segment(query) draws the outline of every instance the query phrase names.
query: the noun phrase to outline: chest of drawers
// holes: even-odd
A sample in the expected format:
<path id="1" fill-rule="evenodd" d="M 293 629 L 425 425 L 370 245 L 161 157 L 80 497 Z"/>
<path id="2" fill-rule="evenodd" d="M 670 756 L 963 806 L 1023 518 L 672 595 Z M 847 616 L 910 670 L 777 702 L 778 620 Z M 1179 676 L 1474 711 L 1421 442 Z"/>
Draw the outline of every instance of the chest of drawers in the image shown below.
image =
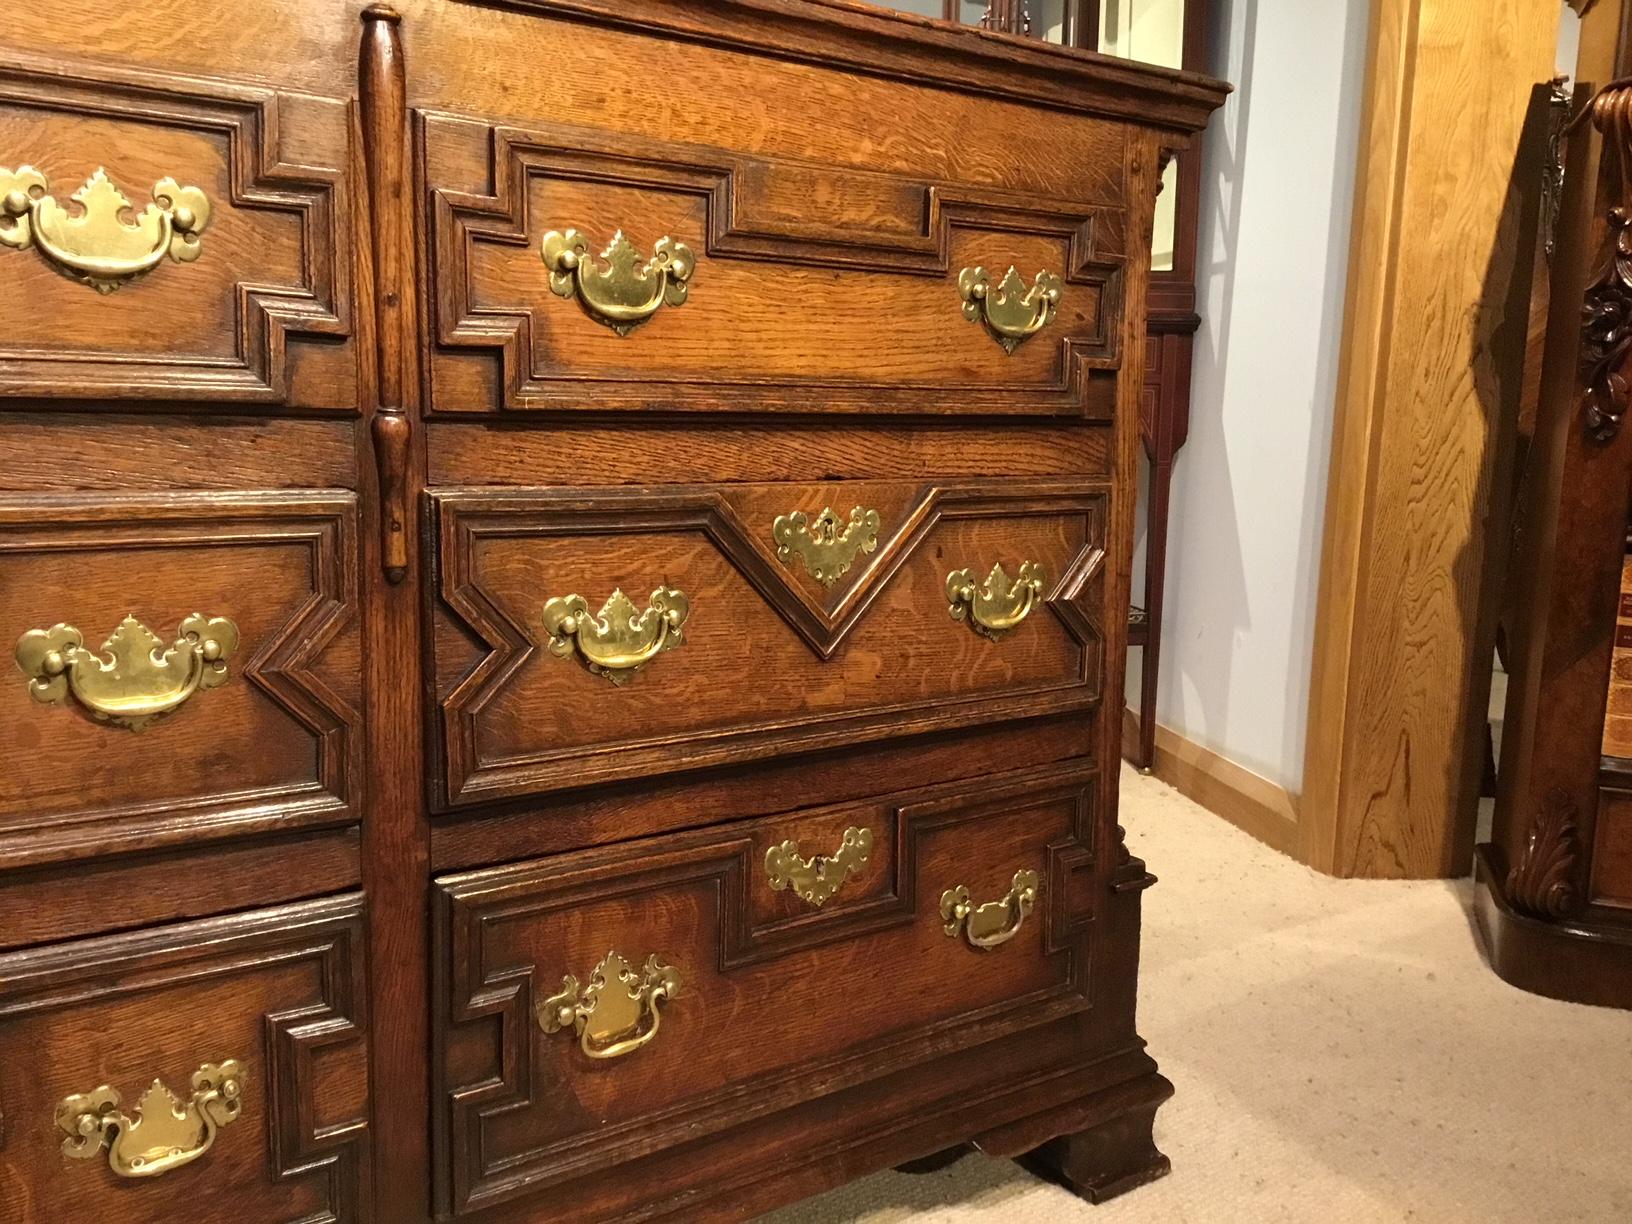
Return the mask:
<path id="1" fill-rule="evenodd" d="M 1161 165 L 1224 97 L 1218 83 L 823 0 L 405 0 L 394 10 L 345 2 L 152 1 L 81 24 L 38 6 L 17 11 L 0 42 L 0 391 L 0 621 L 15 656 L 0 721 L 0 1218 L 228 1221 L 738 1218 L 864 1173 L 971 1145 L 1027 1160 L 1095 1199 L 1164 1173 L 1150 1121 L 1170 1090 L 1134 1031 L 1140 891 L 1152 881 L 1115 822 L 1148 236 Z"/>

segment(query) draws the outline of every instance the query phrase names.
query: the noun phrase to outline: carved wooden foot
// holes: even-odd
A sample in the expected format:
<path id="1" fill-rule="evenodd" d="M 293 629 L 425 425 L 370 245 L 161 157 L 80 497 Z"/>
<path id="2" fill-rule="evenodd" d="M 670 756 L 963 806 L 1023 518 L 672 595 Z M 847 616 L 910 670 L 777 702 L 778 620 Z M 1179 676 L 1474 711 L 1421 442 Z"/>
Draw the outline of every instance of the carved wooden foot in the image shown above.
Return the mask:
<path id="1" fill-rule="evenodd" d="M 1017 1158 L 1027 1170 L 1067 1188 L 1092 1203 L 1098 1204 L 1168 1174 L 1171 1161 L 1154 1146 L 1152 1129 L 1155 1112 L 1173 1093 L 1171 1082 L 1155 1074 L 1141 1085 L 1147 1089 L 1123 1112 L 1086 1129 L 1054 1138 Z"/>

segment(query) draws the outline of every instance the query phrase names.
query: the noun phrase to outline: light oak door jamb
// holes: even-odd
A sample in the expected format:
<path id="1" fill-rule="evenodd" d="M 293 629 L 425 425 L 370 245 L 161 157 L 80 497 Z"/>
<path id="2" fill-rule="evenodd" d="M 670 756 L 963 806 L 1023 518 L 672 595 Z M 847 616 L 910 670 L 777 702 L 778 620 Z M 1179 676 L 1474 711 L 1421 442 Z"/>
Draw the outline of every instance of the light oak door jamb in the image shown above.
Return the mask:
<path id="1" fill-rule="evenodd" d="M 1559 6 L 1534 0 L 1375 0 L 1319 591 L 1302 808 L 1302 857 L 1318 869 L 1341 876 L 1420 878 L 1463 874 L 1471 858 L 1493 635 L 1483 586 L 1493 552 L 1485 525 L 1501 464 L 1497 441 L 1522 354 L 1523 320 L 1507 319 L 1517 275 L 1529 275 L 1510 187 L 1532 87 L 1553 75 Z M 1503 338 L 1518 328 L 1517 357 Z"/>

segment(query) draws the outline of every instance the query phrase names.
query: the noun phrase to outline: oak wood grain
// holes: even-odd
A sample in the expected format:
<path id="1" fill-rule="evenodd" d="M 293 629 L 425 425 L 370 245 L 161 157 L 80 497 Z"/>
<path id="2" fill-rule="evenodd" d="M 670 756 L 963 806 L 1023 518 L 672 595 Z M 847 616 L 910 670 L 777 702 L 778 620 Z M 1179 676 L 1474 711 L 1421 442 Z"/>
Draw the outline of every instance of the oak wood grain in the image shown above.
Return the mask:
<path id="1" fill-rule="evenodd" d="M 0 618 L 9 648 L 26 632 L 65 623 L 79 629 L 93 651 L 130 614 L 167 643 L 175 640 L 180 621 L 194 612 L 233 619 L 241 637 L 220 687 L 194 692 L 179 709 L 138 732 L 92 720 L 73 698 L 48 706 L 31 698 L 26 675 L 12 663 L 0 701 L 0 736 L 30 763 L 0 776 L 0 864 L 17 865 L 356 820 L 361 809 L 361 690 L 354 498 L 347 492 L 292 491 L 255 494 L 192 493 L 0 495 Z"/>
<path id="2" fill-rule="evenodd" d="M 1105 555 L 1104 492 L 1084 485 L 968 482 L 908 496 L 870 486 L 739 486 L 729 496 L 684 486 L 614 493 L 437 493 L 440 606 L 435 628 L 435 665 L 446 757 L 442 802 L 456 805 L 747 757 L 808 750 L 840 742 L 1088 707 L 1099 699 L 1106 616 L 1097 580 L 1091 592 L 1071 583 L 1098 575 Z M 675 645 L 620 685 L 549 649 L 541 613 L 548 598 L 580 594 L 594 614 L 616 587 L 640 603 L 663 582 L 684 591 L 692 609 Z M 878 548 L 829 592 L 776 556 L 770 530 L 775 513 L 876 503 L 892 516 Z M 949 615 L 947 574 L 967 567 L 982 581 L 999 562 L 1013 579 L 1025 561 L 1043 566 L 1044 604 L 999 642 Z M 740 685 L 743 671 L 781 678 L 785 685 Z"/>
<path id="3" fill-rule="evenodd" d="M 888 787 L 919 787 L 1091 756 L 1099 749 L 1097 721 L 1072 714 L 1026 721 L 997 728 L 978 728 L 801 754 L 748 769 L 730 765 L 661 778 L 594 786 L 545 800 L 525 800 L 444 816 L 433 827 L 433 869 L 439 872 L 463 870 L 520 857 L 539 857 L 699 826 L 718 814 L 771 814 L 861 800 Z"/>
<path id="4" fill-rule="evenodd" d="M 790 186 L 809 201 L 795 222 L 780 214 L 762 184 L 784 182 L 788 165 L 693 146 L 555 125 L 537 132 L 431 116 L 417 133 L 431 188 L 431 267 L 438 347 L 430 363 L 435 411 L 516 409 L 564 412 L 607 409 L 807 412 L 818 402 L 827 413 L 1087 416 L 1096 405 L 1094 372 L 1116 368 L 1125 213 L 1115 204 L 1073 209 L 1018 195 L 888 179 L 889 201 L 867 200 L 841 175 L 795 162 Z M 621 336 L 551 290 L 540 247 L 546 233 L 581 231 L 592 258 L 619 232 L 645 260 L 663 237 L 681 243 L 697 257 L 684 303 L 661 305 L 650 319 Z M 964 268 L 985 267 L 996 282 L 1011 265 L 1030 283 L 1042 271 L 1063 279 L 1058 311 L 1045 329 L 1011 353 L 965 316 L 955 277 Z M 883 348 L 869 342 L 885 320 L 893 341 Z M 1089 165 L 1114 166 L 1119 151 L 1113 145 Z M 474 192 L 448 182 L 493 184 Z M 734 355 L 723 367 L 716 358 L 725 345 Z"/>
<path id="5" fill-rule="evenodd" d="M 148 206 L 155 184 L 169 177 L 202 190 L 211 210 L 195 262 L 163 261 L 155 270 L 104 295 L 59 272 L 34 248 L 2 251 L 9 285 L 29 309 L 11 311 L 0 353 L 0 391 L 6 397 L 63 397 L 89 404 L 104 400 L 203 401 L 355 411 L 359 360 L 353 336 L 349 184 L 343 172 L 349 134 L 345 101 L 217 81 L 209 83 L 79 64 L 27 60 L 0 64 L 0 126 L 11 163 L 35 165 L 63 201 L 101 166 L 138 211 Z"/>
<path id="6" fill-rule="evenodd" d="M 753 878 L 763 873 L 763 843 L 810 828 L 808 820 L 745 827 L 729 825 L 664 841 L 443 879 L 438 898 L 438 993 L 448 1010 L 439 1053 L 451 1122 L 438 1161 L 443 1200 L 459 1212 L 539 1183 L 646 1154 L 799 1099 L 857 1082 L 906 1058 L 924 1058 L 1085 1007 L 1087 926 L 1094 914 L 1069 908 L 1062 856 L 1094 856 L 1089 770 L 1053 767 L 1027 775 L 1005 775 L 982 785 L 915 792 L 835 811 L 833 820 L 872 820 L 881 827 L 874 871 L 894 880 L 886 893 L 793 923 L 756 924 Z M 582 982 L 610 947 L 637 965 L 653 954 L 683 975 L 656 1038 L 635 1056 L 599 1064 L 585 1057 L 568 1032 L 540 1041 L 531 1011 L 570 972 Z M 1035 910 L 1009 942 L 987 953 L 945 933 L 938 907 L 942 891 L 961 883 L 980 901 L 1001 899 L 1021 867 L 1036 871 L 1042 883 Z M 867 965 L 893 965 L 889 989 L 857 992 L 841 987 Z M 502 982 L 488 979 L 477 965 L 507 965 Z"/>
<path id="7" fill-rule="evenodd" d="M 361 896 L 350 895 L 0 955 L 0 1095 L 7 1103 L 7 1134 L 0 1156 L 0 1211 L 22 1224 L 106 1215 L 183 1216 L 216 1224 L 252 1219 L 293 1223 L 318 1217 L 359 1220 L 372 1215 L 366 1191 L 369 1115 Z M 109 1084 L 120 1092 L 129 1111 L 155 1076 L 183 1095 L 199 1065 L 231 1058 L 244 1064 L 243 1115 L 220 1131 L 213 1149 L 182 1170 L 139 1181 L 120 1180 L 105 1159 L 67 1160 L 53 1118 L 59 1101 Z"/>
<path id="8" fill-rule="evenodd" d="M 349 488 L 355 483 L 352 428 L 348 422 L 220 417 L 197 429 L 179 429 L 174 418 L 97 412 L 93 419 L 76 413 L 30 413 L 15 413 L 0 420 L 0 455 L 4 456 L 3 488 L 18 492 L 49 492 L 71 487 L 83 490 L 216 490 L 300 488 Z"/>
<path id="9" fill-rule="evenodd" d="M 1483 522 L 1508 401 L 1516 398 L 1528 296 L 1508 314 L 1508 289 L 1531 264 L 1518 255 L 1508 186 L 1532 82 L 1548 78 L 1553 60 L 1558 12 L 1526 3 L 1449 3 L 1426 6 L 1389 0 L 1375 8 L 1345 335 L 1321 567 L 1301 817 L 1306 861 L 1332 874 L 1377 877 L 1455 876 L 1468 870 L 1490 666 L 1490 633 L 1481 626 L 1482 580 L 1491 545 Z"/>
<path id="10" fill-rule="evenodd" d="M 1103 425 L 1068 427 L 899 426 L 891 429 L 840 426 L 827 422 L 770 426 L 748 418 L 733 420 L 728 428 L 700 430 L 653 424 L 591 426 L 565 423 L 545 431 L 483 423 L 433 423 L 428 426 L 429 483 L 441 485 L 495 485 L 642 484 L 686 481 L 705 471 L 715 483 L 896 478 L 963 478 L 981 476 L 1096 476 L 1110 473 L 1111 431 Z M 1115 381 L 1105 383 L 1114 408 Z"/>
<path id="11" fill-rule="evenodd" d="M 371 1050 L 373 1081 L 384 1087 L 374 1116 L 378 1158 L 375 1181 L 381 1219 L 418 1220 L 429 1213 L 427 1082 L 424 1071 L 428 1042 L 427 955 L 428 825 L 424 817 L 419 655 L 421 561 L 411 517 L 423 484 L 425 457 L 418 372 L 418 259 L 408 146 L 407 63 L 398 13 L 384 4 L 362 10 L 357 72 L 360 85 L 358 163 L 368 200 L 364 225 L 372 241 L 360 245 L 361 275 L 376 309 L 366 312 L 362 327 L 376 358 L 368 364 L 369 392 L 355 450 L 366 509 L 362 558 L 366 682 L 370 699 L 368 770 L 370 809 L 364 824 L 364 884 L 369 903 L 368 948 L 373 963 L 391 968 L 370 977 L 370 1007 L 376 1019 Z M 381 421 L 396 448 L 385 465 L 374 450 Z"/>
<path id="12" fill-rule="evenodd" d="M 191 847 L 7 873 L 0 884 L 0 948 L 11 949 L 144 927 L 356 889 L 360 883 L 360 837 L 356 826 L 288 836 L 243 839 L 224 846 Z"/>
<path id="13" fill-rule="evenodd" d="M 163 631 L 195 609 L 238 619 L 246 640 L 233 677 L 136 737 L 30 701 L 17 674 L 0 712 L 31 767 L 0 799 L 0 1108 L 0 1216 L 383 1221 L 414 1224 L 453 1206 L 460 1176 L 492 1217 L 733 1219 L 873 1169 L 972 1140 L 1005 1155 L 1079 1131 L 1063 1162 L 1104 1182 L 1150 1159 L 1149 1115 L 1167 1090 L 1134 1031 L 1140 891 L 1154 881 L 1115 825 L 1114 724 L 1098 707 L 1121 684 L 1151 220 L 1161 150 L 1183 143 L 1227 92 L 1220 83 L 822 0 L 403 0 L 400 5 L 155 1 L 77 24 L 39 6 L 13 14 L 0 60 L 0 134 L 64 195 L 100 163 L 136 201 L 165 174 L 201 186 L 217 209 L 197 262 L 168 264 L 106 296 L 48 270 L 36 251 L 0 250 L 27 300 L 0 347 L 1 620 L 78 619 L 93 637 L 130 610 Z M 537 975 L 583 972 L 625 935 L 697 966 L 654 1078 L 586 1074 L 534 1029 L 454 1016 L 492 1001 L 451 989 L 525 960 Z M 200 1060 L 248 1058 L 252 1113 L 203 1162 L 135 1188 L 60 1158 L 44 1111 L 68 1088 L 184 1081 Z M 548 290 L 537 246 L 545 225 L 650 243 L 670 229 L 700 256 L 694 297 L 620 340 Z M 683 576 L 701 599 L 689 640 L 624 692 L 538 647 L 538 601 L 572 585 L 591 598 Z M 1010 356 L 961 311 L 956 275 L 966 262 L 1066 278 L 1059 319 Z M 847 501 L 879 509 L 885 538 L 830 590 L 777 556 L 770 522 Z M 1035 559 L 1049 567 L 1047 602 L 1005 642 L 987 642 L 947 615 L 946 572 Z M 942 877 L 1001 896 L 1019 855 L 1042 871 L 1042 902 L 1003 960 L 940 933 Z M 868 870 L 821 911 L 743 870 L 788 836 L 817 853 L 857 820 L 879 826 Z M 464 764 L 506 782 L 446 804 L 444 697 L 492 683 L 470 712 Z M 528 1100 L 491 1123 L 495 1168 L 453 1118 L 524 1082 Z M 495 920 L 459 936 L 497 961 L 449 950 L 455 895 L 463 913 Z M 736 1058 L 718 1035 L 753 1029 L 775 1038 Z M 489 887 L 545 910 L 489 915 Z M 495 530 L 445 533 L 460 511 Z M 902 997 L 856 988 L 889 974 Z"/>

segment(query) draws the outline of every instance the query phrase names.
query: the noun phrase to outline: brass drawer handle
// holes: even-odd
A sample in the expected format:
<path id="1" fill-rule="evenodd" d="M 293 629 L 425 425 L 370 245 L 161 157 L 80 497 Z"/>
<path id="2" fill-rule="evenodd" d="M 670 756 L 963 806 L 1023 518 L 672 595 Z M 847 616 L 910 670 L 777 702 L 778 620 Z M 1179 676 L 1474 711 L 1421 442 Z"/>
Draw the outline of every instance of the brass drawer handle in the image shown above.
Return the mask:
<path id="1" fill-rule="evenodd" d="M 75 216 L 48 194 L 46 176 L 30 165 L 21 165 L 15 170 L 0 166 L 0 243 L 19 250 L 34 247 L 61 270 L 105 294 L 156 268 L 166 256 L 179 264 L 196 260 L 202 252 L 200 236 L 210 221 L 211 205 L 201 190 L 165 177 L 152 187 L 153 201 L 139 213 L 100 167 L 70 197 L 81 209 Z"/>
<path id="2" fill-rule="evenodd" d="M 658 1035 L 661 1015 L 659 1003 L 678 997 L 682 985 L 677 969 L 659 963 L 655 954 L 648 957 L 641 972 L 635 972 L 617 952 L 609 952 L 592 972 L 588 985 L 581 988 L 577 978 L 570 974 L 564 976 L 561 990 L 538 1005 L 535 1014 L 544 1033 L 551 1034 L 570 1029 L 578 1035 L 581 1049 L 589 1058 L 603 1060 L 624 1056 L 651 1042 Z"/>
<path id="3" fill-rule="evenodd" d="M 790 888 L 801 898 L 818 908 L 834 895 L 849 877 L 867 862 L 873 842 L 873 833 L 868 828 L 848 827 L 843 833 L 839 849 L 832 856 L 801 858 L 797 841 L 787 840 L 767 850 L 765 864 L 771 887 L 778 892 Z"/>
<path id="4" fill-rule="evenodd" d="M 1046 579 L 1043 567 L 1036 562 L 1022 562 L 1018 576 L 1012 583 L 1001 563 L 995 564 L 983 584 L 977 585 L 972 569 L 957 570 L 948 575 L 946 590 L 950 602 L 949 613 L 954 621 L 968 621 L 976 631 L 996 641 L 1019 626 L 1032 611 L 1041 595 Z"/>
<path id="5" fill-rule="evenodd" d="M 812 523 L 804 512 L 798 511 L 775 518 L 773 525 L 773 537 L 778 546 L 778 557 L 785 565 L 796 555 L 813 578 L 830 587 L 847 572 L 858 555 L 872 552 L 877 548 L 881 517 L 876 510 L 856 506 L 850 513 L 848 524 L 840 532 L 838 516 L 831 507 L 824 508 Z"/>
<path id="6" fill-rule="evenodd" d="M 543 235 L 541 255 L 550 273 L 549 282 L 552 292 L 563 298 L 577 297 L 588 315 L 623 337 L 665 304 L 676 307 L 685 303 L 697 262 L 687 245 L 667 236 L 656 241 L 653 257 L 642 265 L 639 252 L 618 229 L 600 257 L 605 266 L 598 267 L 588 254 L 588 241 L 577 230 L 569 229 L 563 233 L 552 230 Z"/>
<path id="7" fill-rule="evenodd" d="M 960 272 L 958 284 L 965 317 L 971 321 L 984 323 L 1008 353 L 1012 354 L 1021 342 L 1035 334 L 1053 319 L 1062 294 L 1063 285 L 1059 275 L 1040 270 L 1029 287 L 1012 264 L 994 290 L 985 267 L 966 267 Z"/>
<path id="8" fill-rule="evenodd" d="M 36 700 L 49 705 L 65 701 L 70 693 L 91 717 L 138 731 L 177 708 L 197 691 L 218 687 L 228 679 L 227 662 L 238 646 L 239 630 L 231 619 L 194 613 L 180 622 L 178 638 L 167 646 L 143 623 L 128 614 L 96 653 L 86 648 L 81 630 L 66 624 L 28 631 L 19 639 L 14 657 L 29 679 L 29 692 Z"/>
<path id="9" fill-rule="evenodd" d="M 973 906 L 967 887 L 960 885 L 945 891 L 941 898 L 940 909 L 945 934 L 955 938 L 962 932 L 970 945 L 978 949 L 991 949 L 1006 943 L 1020 931 L 1025 919 L 1034 909 L 1040 879 L 1034 870 L 1020 869 L 1013 877 L 1010 890 L 1001 900 Z"/>
<path id="10" fill-rule="evenodd" d="M 578 652 L 589 669 L 620 685 L 660 653 L 681 645 L 681 630 L 689 615 L 689 601 L 681 591 L 662 585 L 653 592 L 646 610 L 639 609 L 620 589 L 615 589 L 596 616 L 589 615 L 587 599 L 575 594 L 550 599 L 545 604 L 542 617 L 550 651 L 564 658 Z"/>
<path id="11" fill-rule="evenodd" d="M 89 1093 L 67 1096 L 56 1110 L 56 1125 L 68 1136 L 61 1145 L 66 1156 L 89 1159 L 106 1147 L 110 1166 L 116 1175 L 127 1178 L 152 1178 L 196 1160 L 211 1149 L 219 1129 L 236 1121 L 243 1109 L 244 1068 L 239 1061 L 228 1060 L 219 1064 L 204 1064 L 191 1076 L 192 1095 L 186 1102 L 180 1100 L 157 1078 L 137 1102 L 133 1116 L 121 1110 L 121 1094 L 106 1084 Z"/>

